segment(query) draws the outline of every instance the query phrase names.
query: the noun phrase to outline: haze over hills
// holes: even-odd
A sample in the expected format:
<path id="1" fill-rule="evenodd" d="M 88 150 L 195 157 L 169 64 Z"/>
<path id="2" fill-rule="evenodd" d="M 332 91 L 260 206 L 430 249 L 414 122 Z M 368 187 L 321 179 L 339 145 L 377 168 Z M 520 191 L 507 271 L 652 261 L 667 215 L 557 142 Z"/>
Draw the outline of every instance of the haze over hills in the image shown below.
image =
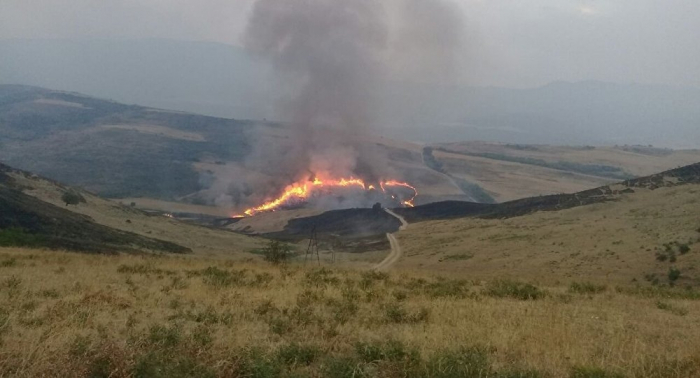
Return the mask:
<path id="1" fill-rule="evenodd" d="M 385 83 L 382 90 L 372 94 L 382 110 L 376 123 L 389 135 L 398 139 L 429 142 L 442 142 L 456 140 L 483 140 L 509 143 L 595 145 L 636 144 L 678 148 L 697 148 L 700 144 L 700 88 L 657 85 L 621 84 L 589 81 L 574 83 L 558 82 L 538 88 L 520 89 L 429 85 L 416 78 L 415 82 Z M 26 84 L 79 92 L 127 103 L 241 119 L 275 119 L 273 108 L 282 90 L 271 78 L 264 62 L 257 61 L 240 48 L 221 44 L 164 40 L 0 40 L 0 83 Z"/>
<path id="2" fill-rule="evenodd" d="M 283 160 L 291 147 L 291 131 L 283 124 L 224 119 L 116 103 L 82 95 L 21 86 L 0 86 L 0 159 L 8 164 L 96 192 L 104 196 L 123 199 L 143 207 L 173 212 L 198 213 L 227 217 L 236 208 L 258 204 L 279 195 L 281 190 L 293 180 L 276 162 Z M 408 181 L 418 188 L 417 204 L 453 199 L 481 202 L 498 202 L 538 195 L 581 191 L 626 178 L 644 175 L 699 161 L 700 151 L 677 151 L 638 146 L 600 147 L 563 147 L 475 143 L 439 144 L 427 149 L 422 145 L 376 136 L 362 136 L 361 151 L 378 157 L 378 162 L 394 173 L 391 178 Z M 355 206 L 349 202 L 340 207 Z"/>

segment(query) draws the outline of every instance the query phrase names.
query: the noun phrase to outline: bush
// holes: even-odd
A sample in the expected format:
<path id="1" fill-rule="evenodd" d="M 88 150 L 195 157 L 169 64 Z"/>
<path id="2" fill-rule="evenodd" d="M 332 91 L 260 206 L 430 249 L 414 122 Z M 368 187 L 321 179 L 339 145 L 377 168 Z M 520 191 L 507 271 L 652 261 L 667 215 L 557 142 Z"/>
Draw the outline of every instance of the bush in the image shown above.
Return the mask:
<path id="1" fill-rule="evenodd" d="M 199 364 L 195 361 L 188 357 L 172 355 L 168 353 L 156 352 L 151 352 L 137 358 L 136 363 L 130 375 L 136 378 L 211 378 L 216 377 L 215 373 L 207 367 Z"/>
<path id="2" fill-rule="evenodd" d="M 681 273 L 679 269 L 675 268 L 670 268 L 668 274 L 669 283 L 672 285 L 681 277 Z"/>
<path id="3" fill-rule="evenodd" d="M 688 314 L 688 310 L 674 306 L 669 303 L 661 301 L 657 301 L 656 305 L 658 309 L 670 312 L 676 315 L 683 316 L 687 315 Z"/>
<path id="4" fill-rule="evenodd" d="M 588 367 L 581 366 L 573 368 L 570 377 L 573 378 L 624 378 L 624 375 L 614 372 L 610 372 L 600 368 L 594 367 Z"/>
<path id="5" fill-rule="evenodd" d="M 419 309 L 417 313 L 410 313 L 404 308 L 398 304 L 389 304 L 385 309 L 385 318 L 387 322 L 392 323 L 417 323 L 427 321 L 429 317 L 430 313 L 427 308 L 423 308 Z"/>
<path id="6" fill-rule="evenodd" d="M 678 246 L 679 252 L 682 256 L 683 255 L 687 254 L 690 250 L 690 248 L 688 244 L 681 244 Z"/>
<path id="7" fill-rule="evenodd" d="M 220 269 L 216 267 L 209 267 L 202 272 L 203 280 L 206 284 L 216 287 L 227 287 L 235 285 L 239 285 L 243 283 L 246 273 L 245 271 L 236 271 L 232 272 L 225 270 Z"/>
<path id="8" fill-rule="evenodd" d="M 497 281 L 493 281 L 488 284 L 486 289 L 485 294 L 493 297 L 502 298 L 512 298 L 522 300 L 537 300 L 545 297 L 546 293 L 533 285 L 507 280 L 501 280 Z"/>
<path id="9" fill-rule="evenodd" d="M 469 290 L 470 284 L 467 280 L 438 280 L 437 282 L 431 283 L 425 286 L 426 294 L 432 298 L 452 297 L 453 298 L 466 298 L 470 292 Z"/>
<path id="10" fill-rule="evenodd" d="M 362 361 L 369 363 L 384 361 L 388 361 L 397 362 L 402 361 L 416 364 L 420 362 L 420 355 L 417 349 L 409 349 L 402 343 L 398 341 L 390 341 L 386 343 L 368 343 L 360 342 L 355 345 L 355 350 Z"/>
<path id="11" fill-rule="evenodd" d="M 427 363 L 426 369 L 428 377 L 443 378 L 482 377 L 488 377 L 491 371 L 488 352 L 485 348 L 477 347 L 472 348 L 466 348 L 456 352 L 437 352 Z"/>
<path id="12" fill-rule="evenodd" d="M 71 205 L 76 205 L 76 206 L 82 202 L 86 202 L 84 198 L 79 194 L 73 190 L 69 190 L 64 193 L 61 198 L 62 200 L 66 205 L 66 206 Z"/>
<path id="13" fill-rule="evenodd" d="M 608 289 L 605 285 L 598 285 L 590 283 L 582 283 L 572 282 L 569 288 L 569 292 L 573 293 L 582 294 L 596 294 L 604 292 Z"/>
<path id="14" fill-rule="evenodd" d="M 343 378 L 355 378 L 364 376 L 361 366 L 355 359 L 346 357 L 337 357 L 333 358 L 330 358 L 324 362 L 324 377 Z"/>
<path id="15" fill-rule="evenodd" d="M 298 344 L 295 343 L 283 346 L 278 351 L 278 358 L 287 365 L 311 365 L 321 353 L 317 347 Z"/>
<path id="16" fill-rule="evenodd" d="M 0 230 L 0 247 L 40 247 L 46 245 L 47 241 L 43 236 L 30 233 L 20 228 L 10 228 L 8 229 Z"/>
<path id="17" fill-rule="evenodd" d="M 272 263 L 276 265 L 284 263 L 288 258 L 291 252 L 291 250 L 289 246 L 273 239 L 263 250 L 263 253 L 265 260 Z"/>
<path id="18" fill-rule="evenodd" d="M 163 347 L 173 347 L 180 343 L 181 336 L 180 329 L 175 327 L 168 328 L 163 326 L 157 325 L 153 325 L 149 330 L 149 340 L 153 345 L 157 345 Z"/>

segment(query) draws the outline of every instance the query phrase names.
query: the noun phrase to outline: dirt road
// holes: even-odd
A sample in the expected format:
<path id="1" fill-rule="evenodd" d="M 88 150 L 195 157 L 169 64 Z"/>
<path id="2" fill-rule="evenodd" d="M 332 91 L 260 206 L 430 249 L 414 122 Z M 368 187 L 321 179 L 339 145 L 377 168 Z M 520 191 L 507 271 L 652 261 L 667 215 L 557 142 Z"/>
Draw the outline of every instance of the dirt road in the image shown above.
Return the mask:
<path id="1" fill-rule="evenodd" d="M 391 268 L 395 263 L 399 261 L 402 256 L 402 251 L 398 241 L 394 234 L 387 233 L 386 235 L 391 247 L 391 251 L 389 255 L 380 263 L 373 267 L 374 270 L 385 271 Z M 404 230 L 408 227 L 408 222 L 402 217 L 395 213 L 389 209 L 385 209 L 386 212 L 399 220 L 402 224 L 399 229 L 399 232 Z"/>

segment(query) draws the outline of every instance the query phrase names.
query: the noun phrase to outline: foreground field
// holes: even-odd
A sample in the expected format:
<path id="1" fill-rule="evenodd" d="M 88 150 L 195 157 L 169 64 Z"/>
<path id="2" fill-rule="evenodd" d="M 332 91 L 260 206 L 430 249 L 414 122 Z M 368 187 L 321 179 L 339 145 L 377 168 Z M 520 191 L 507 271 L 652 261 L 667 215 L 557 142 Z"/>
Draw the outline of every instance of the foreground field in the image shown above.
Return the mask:
<path id="1" fill-rule="evenodd" d="M 540 287 L 509 281 L 470 282 L 407 272 L 389 274 L 290 265 L 278 267 L 256 263 L 239 263 L 183 257 L 102 256 L 19 249 L 0 249 L 0 376 L 151 377 L 307 377 L 691 377 L 700 375 L 700 293 L 687 289 L 624 287 L 607 287 L 581 283 L 556 287 Z"/>

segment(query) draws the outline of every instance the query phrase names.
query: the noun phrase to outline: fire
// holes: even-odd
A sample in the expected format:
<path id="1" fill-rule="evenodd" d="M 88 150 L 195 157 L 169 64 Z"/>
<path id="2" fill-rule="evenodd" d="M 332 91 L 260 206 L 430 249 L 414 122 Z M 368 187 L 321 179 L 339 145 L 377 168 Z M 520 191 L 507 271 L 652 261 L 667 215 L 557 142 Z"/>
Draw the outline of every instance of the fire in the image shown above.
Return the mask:
<path id="1" fill-rule="evenodd" d="M 245 216 L 253 216 L 260 213 L 275 211 L 287 204 L 304 201 L 310 198 L 313 193 L 325 190 L 330 190 L 334 188 L 341 188 L 354 187 L 366 191 L 370 191 L 377 190 L 375 185 L 367 185 L 364 180 L 352 177 L 348 178 L 332 179 L 323 179 L 316 177 L 306 182 L 300 182 L 289 185 L 279 197 L 257 207 L 251 208 L 244 212 Z M 407 183 L 394 180 L 379 182 L 379 186 L 383 193 L 387 193 L 387 188 L 402 187 L 413 191 L 413 195 L 410 199 L 403 202 L 403 206 L 414 207 L 414 201 L 418 194 L 418 192 L 416 188 Z M 235 217 L 241 217 L 244 215 L 238 215 Z M 396 198 L 393 194 L 391 198 Z"/>

